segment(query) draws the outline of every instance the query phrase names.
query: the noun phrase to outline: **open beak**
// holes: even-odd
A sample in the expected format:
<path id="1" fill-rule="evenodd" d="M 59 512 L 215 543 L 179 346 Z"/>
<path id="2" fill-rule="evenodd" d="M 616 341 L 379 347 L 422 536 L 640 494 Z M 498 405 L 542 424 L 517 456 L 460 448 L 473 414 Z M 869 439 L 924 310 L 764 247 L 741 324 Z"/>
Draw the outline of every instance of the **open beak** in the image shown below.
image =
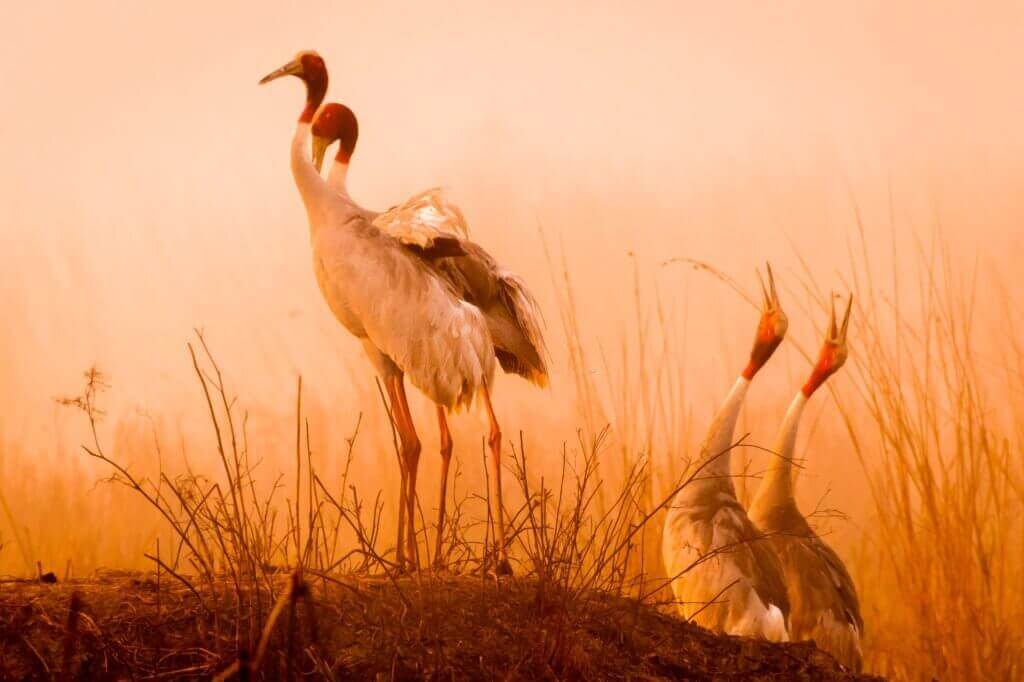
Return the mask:
<path id="1" fill-rule="evenodd" d="M 770 263 L 766 263 L 767 276 L 768 280 L 768 287 L 766 287 L 764 281 L 761 277 L 760 271 L 758 271 L 758 275 L 761 285 L 763 296 L 763 307 L 766 312 L 773 312 L 777 310 L 781 310 L 781 306 L 777 292 L 772 269 Z"/>
<path id="2" fill-rule="evenodd" d="M 291 61 L 280 68 L 264 76 L 259 82 L 260 85 L 264 84 L 284 76 L 294 75 L 301 76 L 303 72 L 303 68 L 301 62 L 297 59 Z"/>
<path id="3" fill-rule="evenodd" d="M 837 326 L 837 322 L 834 301 L 834 296 L 830 296 L 831 300 L 831 311 L 827 341 L 837 345 L 845 345 L 846 338 L 852 309 L 853 296 L 851 293 L 848 302 L 841 326 Z"/>
<path id="4" fill-rule="evenodd" d="M 770 263 L 766 263 L 768 286 L 766 287 L 763 279 L 761 279 L 761 285 L 763 297 L 763 314 L 774 317 L 774 327 L 776 336 L 783 337 L 788 329 L 788 318 L 781 307 L 781 303 L 779 299 L 772 269 Z M 759 280 L 761 276 L 758 272 Z"/>
<path id="5" fill-rule="evenodd" d="M 313 136 L 312 147 L 313 162 L 317 172 L 321 171 L 322 166 L 326 151 L 332 142 L 327 138 L 317 136 Z"/>
<path id="6" fill-rule="evenodd" d="M 840 335 L 844 344 L 846 340 L 852 307 L 853 301 L 853 294 L 851 293 L 849 297 L 848 303 L 842 324 L 840 330 Z"/>

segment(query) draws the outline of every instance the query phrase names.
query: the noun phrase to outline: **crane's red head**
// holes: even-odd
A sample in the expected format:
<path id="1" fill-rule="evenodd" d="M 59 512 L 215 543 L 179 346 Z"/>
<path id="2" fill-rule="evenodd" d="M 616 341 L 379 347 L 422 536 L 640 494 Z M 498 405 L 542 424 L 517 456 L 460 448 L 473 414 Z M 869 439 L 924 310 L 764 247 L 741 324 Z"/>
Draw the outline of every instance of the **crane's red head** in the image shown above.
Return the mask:
<path id="1" fill-rule="evenodd" d="M 295 76 L 299 78 L 305 83 L 307 90 L 307 98 L 306 105 L 298 121 L 305 123 L 312 122 L 314 114 L 322 102 L 326 94 L 328 83 L 328 75 L 324 60 L 314 51 L 304 51 L 298 53 L 293 60 L 262 78 L 258 83 L 263 84 L 284 76 Z"/>
<path id="2" fill-rule="evenodd" d="M 761 368 L 765 365 L 782 341 L 788 328 L 788 318 L 782 310 L 778 297 L 772 270 L 769 263 L 767 267 L 768 285 L 767 289 L 762 279 L 761 284 L 763 299 L 762 315 L 758 327 L 750 357 L 749 363 L 743 373 L 744 378 L 751 380 Z"/>
<path id="3" fill-rule="evenodd" d="M 312 127 L 313 143 L 313 159 L 318 172 L 321 167 L 326 149 L 335 141 L 339 141 L 339 147 L 336 158 L 337 162 L 348 163 L 354 151 L 358 137 L 358 122 L 353 112 L 347 106 L 334 102 L 324 105 L 317 114 Z"/>
<path id="4" fill-rule="evenodd" d="M 832 300 L 830 321 L 825 341 L 820 351 L 818 359 L 807 382 L 802 390 L 805 396 L 809 397 L 833 374 L 840 369 L 847 359 L 848 351 L 846 340 L 853 299 L 851 293 L 841 326 L 837 326 L 834 302 Z"/>

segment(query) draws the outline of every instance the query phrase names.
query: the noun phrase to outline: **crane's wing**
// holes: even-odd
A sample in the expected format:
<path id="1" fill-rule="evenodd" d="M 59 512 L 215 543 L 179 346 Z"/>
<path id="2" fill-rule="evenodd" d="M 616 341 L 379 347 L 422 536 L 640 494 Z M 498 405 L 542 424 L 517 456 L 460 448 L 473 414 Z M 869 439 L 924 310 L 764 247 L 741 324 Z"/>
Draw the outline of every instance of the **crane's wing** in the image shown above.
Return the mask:
<path id="1" fill-rule="evenodd" d="M 486 318 L 495 346 L 495 353 L 504 371 L 517 374 L 542 387 L 548 382 L 547 353 L 541 327 L 543 320 L 538 303 L 521 277 L 502 268 L 487 251 L 474 242 L 463 240 L 461 244 L 464 254 L 458 257 L 438 259 L 431 265 L 446 278 L 466 301 L 480 308 Z"/>
<path id="2" fill-rule="evenodd" d="M 735 634 L 754 634 L 777 640 L 786 639 L 790 605 L 781 566 L 767 539 L 753 526 L 742 507 L 732 494 L 711 490 L 705 499 L 681 513 L 670 512 L 665 528 L 665 566 L 672 580 L 672 590 L 683 603 L 684 614 L 689 615 L 696 608 L 699 612 L 695 621 L 706 627 Z M 715 606 L 704 605 L 714 599 Z"/>
<path id="3" fill-rule="evenodd" d="M 752 577 L 752 585 L 763 603 L 776 605 L 787 619 L 790 611 L 790 603 L 784 577 L 782 565 L 769 539 L 753 524 L 737 500 L 731 514 L 732 523 L 735 527 L 734 535 L 745 543 L 748 551 L 739 553 L 739 559 L 744 562 L 744 568 Z"/>
<path id="4" fill-rule="evenodd" d="M 773 543 L 782 562 L 794 602 L 794 609 L 791 619 L 791 632 L 797 639 L 813 639 L 819 647 L 833 655 L 838 661 L 851 670 L 860 670 L 862 660 L 861 639 L 863 631 L 863 622 L 855 586 L 844 564 L 835 552 L 804 522 L 785 534 L 773 535 Z"/>
<path id="5" fill-rule="evenodd" d="M 315 269 L 324 295 L 336 316 L 352 330 L 352 319 L 363 336 L 400 368 L 415 386 L 438 404 L 450 407 L 468 405 L 479 390 L 490 382 L 494 365 L 493 343 L 484 316 L 478 308 L 461 299 L 450 283 L 433 271 L 427 261 L 413 254 L 400 242 L 356 214 L 349 218 L 343 229 L 321 229 L 314 237 Z"/>
<path id="6" fill-rule="evenodd" d="M 789 542 L 779 543 L 780 554 L 788 569 L 797 575 L 804 599 L 817 612 L 829 610 L 836 620 L 856 627 L 858 632 L 863 632 L 863 621 L 855 586 L 851 577 L 843 562 L 829 545 L 810 529 L 809 536 L 787 538 Z"/>
<path id="7" fill-rule="evenodd" d="M 418 254 L 428 258 L 437 258 L 463 254 L 460 244 L 461 240 L 469 237 L 468 225 L 459 207 L 447 198 L 441 188 L 433 188 L 414 195 L 404 202 L 378 215 L 371 223 Z"/>
<path id="8" fill-rule="evenodd" d="M 830 612 L 836 622 L 853 626 L 858 633 L 863 631 L 863 623 L 855 585 L 843 562 L 835 552 L 811 527 L 807 520 L 794 504 L 780 504 L 772 507 L 755 517 L 757 526 L 769 533 L 787 577 L 787 581 L 799 594 L 801 611 L 815 613 Z M 805 623 L 800 623 L 799 627 L 810 627 Z"/>

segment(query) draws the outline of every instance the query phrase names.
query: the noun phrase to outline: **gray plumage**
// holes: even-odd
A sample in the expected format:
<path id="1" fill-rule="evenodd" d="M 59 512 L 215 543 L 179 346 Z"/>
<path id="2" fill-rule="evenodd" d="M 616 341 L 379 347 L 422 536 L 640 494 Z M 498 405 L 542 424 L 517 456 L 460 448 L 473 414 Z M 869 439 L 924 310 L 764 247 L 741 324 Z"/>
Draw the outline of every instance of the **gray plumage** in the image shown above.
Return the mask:
<path id="1" fill-rule="evenodd" d="M 446 281 L 462 300 L 478 308 L 485 318 L 493 343 L 495 356 L 505 372 L 519 375 L 539 386 L 546 386 L 548 380 L 547 353 L 541 328 L 542 317 L 537 302 L 522 279 L 502 267 L 484 248 L 468 239 L 469 231 L 465 218 L 456 205 L 448 200 L 441 189 L 434 188 L 417 194 L 401 204 L 378 215 L 364 209 L 360 209 L 382 232 L 396 239 L 423 261 L 430 270 Z"/>
<path id="2" fill-rule="evenodd" d="M 830 653 L 849 670 L 861 671 L 862 654 L 860 641 L 864 626 L 855 585 L 844 564 L 831 547 L 814 532 L 794 504 L 781 504 L 770 508 L 751 510 L 752 519 L 759 529 L 767 534 L 782 566 L 791 601 L 790 634 L 793 640 L 814 640 L 819 647 Z"/>

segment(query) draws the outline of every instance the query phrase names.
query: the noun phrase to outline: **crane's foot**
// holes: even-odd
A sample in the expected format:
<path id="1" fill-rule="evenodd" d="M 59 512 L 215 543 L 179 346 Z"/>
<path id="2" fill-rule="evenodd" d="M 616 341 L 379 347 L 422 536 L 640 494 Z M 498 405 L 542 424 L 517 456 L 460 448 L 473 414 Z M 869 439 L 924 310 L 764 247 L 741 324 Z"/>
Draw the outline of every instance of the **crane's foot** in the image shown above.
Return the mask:
<path id="1" fill-rule="evenodd" d="M 505 577 L 514 575 L 510 562 L 507 557 L 501 554 L 495 553 L 485 565 L 486 569 L 485 571 L 487 575 L 492 575 L 496 577 Z"/>
<path id="2" fill-rule="evenodd" d="M 397 558 L 391 569 L 392 574 L 396 576 L 406 576 L 414 571 L 414 564 L 405 557 L 403 556 Z"/>
<path id="3" fill-rule="evenodd" d="M 507 558 L 500 558 L 495 567 L 495 573 L 499 576 L 513 576 L 513 570 Z"/>
<path id="4" fill-rule="evenodd" d="M 453 573 L 445 561 L 441 560 L 435 560 L 432 564 L 432 572 L 437 575 L 445 576 L 448 575 L 452 575 Z"/>

